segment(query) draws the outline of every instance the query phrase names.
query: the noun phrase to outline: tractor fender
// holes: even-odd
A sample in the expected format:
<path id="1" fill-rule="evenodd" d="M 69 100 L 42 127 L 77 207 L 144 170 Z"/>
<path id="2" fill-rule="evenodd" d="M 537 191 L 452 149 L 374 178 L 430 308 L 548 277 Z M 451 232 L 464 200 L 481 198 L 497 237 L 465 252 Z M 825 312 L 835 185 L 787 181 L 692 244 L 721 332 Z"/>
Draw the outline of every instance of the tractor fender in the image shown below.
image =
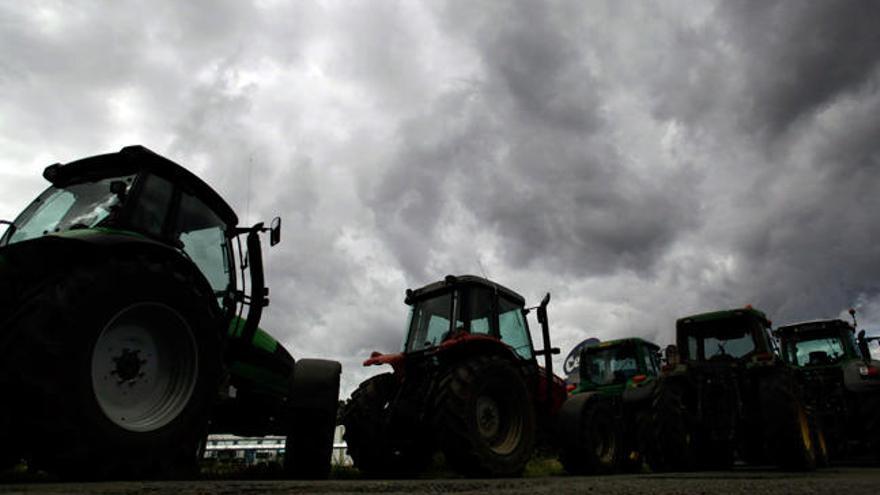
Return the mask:
<path id="1" fill-rule="evenodd" d="M 481 355 L 485 356 L 494 355 L 517 362 L 522 360 L 513 350 L 511 347 L 497 339 L 483 335 L 463 334 L 449 339 L 436 348 L 436 353 L 443 360 L 449 359 L 456 360 L 466 357 L 477 355 Z"/>
<path id="2" fill-rule="evenodd" d="M 4 334 L 4 320 L 13 317 L 22 306 L 42 291 L 49 290 L 72 270 L 87 264 L 104 264 L 111 258 L 131 259 L 144 256 L 151 260 L 172 263 L 178 273 L 185 274 L 196 292 L 206 298 L 210 307 L 215 309 L 219 317 L 221 311 L 209 282 L 193 263 L 176 249 L 140 236 L 91 230 L 88 236 L 83 229 L 74 236 L 62 235 L 49 235 L 1 247 L 0 252 L 4 267 L 0 275 L 0 292 L 4 295 L 6 303 L 0 305 L 0 334 Z M 0 353 L 4 348 L 8 336 L 0 335 Z"/>
<path id="3" fill-rule="evenodd" d="M 880 368 L 880 361 L 875 360 L 871 360 L 867 363 L 861 360 L 852 360 L 843 365 L 843 370 L 844 386 L 847 391 L 855 393 L 874 392 L 880 391 L 880 377 L 873 376 L 867 377 L 863 377 L 860 373 L 860 369 L 865 367 Z"/>
<path id="4" fill-rule="evenodd" d="M 567 446 L 572 447 L 577 447 L 581 433 L 582 424 L 581 420 L 583 412 L 590 403 L 601 395 L 597 392 L 586 392 L 572 396 L 563 403 L 557 415 L 556 428 L 556 442 L 558 446 L 563 447 Z"/>

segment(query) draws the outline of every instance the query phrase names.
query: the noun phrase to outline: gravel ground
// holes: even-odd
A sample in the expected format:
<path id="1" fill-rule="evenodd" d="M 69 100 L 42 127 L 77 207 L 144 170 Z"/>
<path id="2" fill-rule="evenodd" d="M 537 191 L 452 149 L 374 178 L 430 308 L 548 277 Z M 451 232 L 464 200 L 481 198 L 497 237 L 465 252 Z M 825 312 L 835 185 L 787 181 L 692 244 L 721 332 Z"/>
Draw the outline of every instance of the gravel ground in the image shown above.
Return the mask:
<path id="1" fill-rule="evenodd" d="M 284 481 L 220 481 L 152 482 L 56 483 L 0 484 L 0 493 L 21 494 L 45 493 L 50 494 L 171 494 L 178 495 L 219 494 L 340 494 L 379 493 L 387 494 L 436 493 L 479 494 L 531 494 L 595 493 L 604 495 L 663 494 L 695 495 L 720 493 L 729 494 L 796 494 L 801 495 L 835 493 L 860 494 L 877 494 L 880 490 L 880 468 L 860 468 L 849 467 L 827 469 L 814 473 L 782 473 L 774 471 L 746 470 L 718 473 L 714 472 L 653 475 L 632 475 L 589 477 L 557 477 L 487 480 L 444 479 L 439 480 L 335 480 L 316 482 Z"/>

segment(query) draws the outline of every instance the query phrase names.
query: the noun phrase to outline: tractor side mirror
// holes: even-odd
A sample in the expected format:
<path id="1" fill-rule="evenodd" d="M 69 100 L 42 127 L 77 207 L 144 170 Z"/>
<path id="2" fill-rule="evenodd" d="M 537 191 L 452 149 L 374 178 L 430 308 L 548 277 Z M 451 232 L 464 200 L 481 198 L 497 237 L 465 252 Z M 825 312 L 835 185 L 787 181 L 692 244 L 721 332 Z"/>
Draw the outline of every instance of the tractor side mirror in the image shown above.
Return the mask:
<path id="1" fill-rule="evenodd" d="M 860 352 L 862 356 L 865 361 L 869 361 L 871 358 L 868 342 L 865 335 L 867 333 L 864 329 L 859 331 L 857 338 L 857 344 Z"/>
<path id="2" fill-rule="evenodd" d="M 281 242 L 281 217 L 276 217 L 271 221 L 270 232 L 270 246 L 274 246 Z"/>

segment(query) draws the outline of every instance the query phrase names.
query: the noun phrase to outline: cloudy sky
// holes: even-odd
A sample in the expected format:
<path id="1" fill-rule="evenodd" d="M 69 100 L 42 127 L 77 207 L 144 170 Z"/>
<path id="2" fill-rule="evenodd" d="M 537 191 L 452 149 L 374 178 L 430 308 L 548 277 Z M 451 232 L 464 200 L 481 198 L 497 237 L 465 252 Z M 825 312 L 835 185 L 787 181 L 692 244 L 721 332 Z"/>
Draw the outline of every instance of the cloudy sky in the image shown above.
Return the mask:
<path id="1" fill-rule="evenodd" d="M 266 254 L 273 301 L 263 323 L 299 356 L 331 357 L 344 362 L 343 394 L 380 369 L 359 367 L 371 350 L 392 351 L 400 347 L 405 316 L 403 291 L 455 273 L 483 273 L 536 302 L 549 290 L 552 334 L 564 353 L 588 335 L 605 339 L 635 335 L 670 344 L 678 315 L 750 304 L 765 310 L 776 323 L 841 315 L 850 305 L 860 308 L 860 320 L 880 333 L 880 224 L 880 202 L 880 2 L 737 1 L 733 2 L 503 1 L 138 2 L 0 1 L 0 219 L 14 217 L 45 185 L 39 173 L 46 166 L 141 143 L 202 175 L 251 223 L 282 215 L 285 241 Z"/>

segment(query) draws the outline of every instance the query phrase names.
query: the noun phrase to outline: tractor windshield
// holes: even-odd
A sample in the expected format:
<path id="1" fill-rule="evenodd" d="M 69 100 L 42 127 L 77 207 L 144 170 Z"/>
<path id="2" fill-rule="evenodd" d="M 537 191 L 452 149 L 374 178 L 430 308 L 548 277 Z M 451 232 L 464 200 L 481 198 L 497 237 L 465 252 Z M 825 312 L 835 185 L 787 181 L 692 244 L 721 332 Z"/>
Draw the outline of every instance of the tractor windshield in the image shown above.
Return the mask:
<path id="1" fill-rule="evenodd" d="M 783 349 L 789 362 L 798 366 L 818 366 L 837 363 L 846 354 L 843 340 L 837 335 L 814 335 L 796 339 L 786 340 L 783 345 Z"/>
<path id="2" fill-rule="evenodd" d="M 754 334 L 762 329 L 757 328 L 760 324 L 751 318 L 734 318 L 714 320 L 690 324 L 687 330 L 687 357 L 691 360 L 706 360 L 739 359 L 753 353 L 756 349 Z"/>
<path id="3" fill-rule="evenodd" d="M 592 347 L 584 354 L 584 361 L 581 365 L 582 379 L 599 386 L 625 383 L 631 378 L 639 373 L 639 367 L 634 347 L 627 345 L 606 348 Z"/>
<path id="4" fill-rule="evenodd" d="M 102 179 L 97 181 L 72 184 L 62 187 L 50 187 L 30 204 L 19 216 L 0 241 L 0 246 L 68 230 L 90 228 L 100 225 L 118 210 L 135 176 L 127 176 Z"/>
<path id="5" fill-rule="evenodd" d="M 431 298 L 418 301 L 413 303 L 405 352 L 419 351 L 439 344 L 451 334 L 452 293 L 447 293 Z"/>

